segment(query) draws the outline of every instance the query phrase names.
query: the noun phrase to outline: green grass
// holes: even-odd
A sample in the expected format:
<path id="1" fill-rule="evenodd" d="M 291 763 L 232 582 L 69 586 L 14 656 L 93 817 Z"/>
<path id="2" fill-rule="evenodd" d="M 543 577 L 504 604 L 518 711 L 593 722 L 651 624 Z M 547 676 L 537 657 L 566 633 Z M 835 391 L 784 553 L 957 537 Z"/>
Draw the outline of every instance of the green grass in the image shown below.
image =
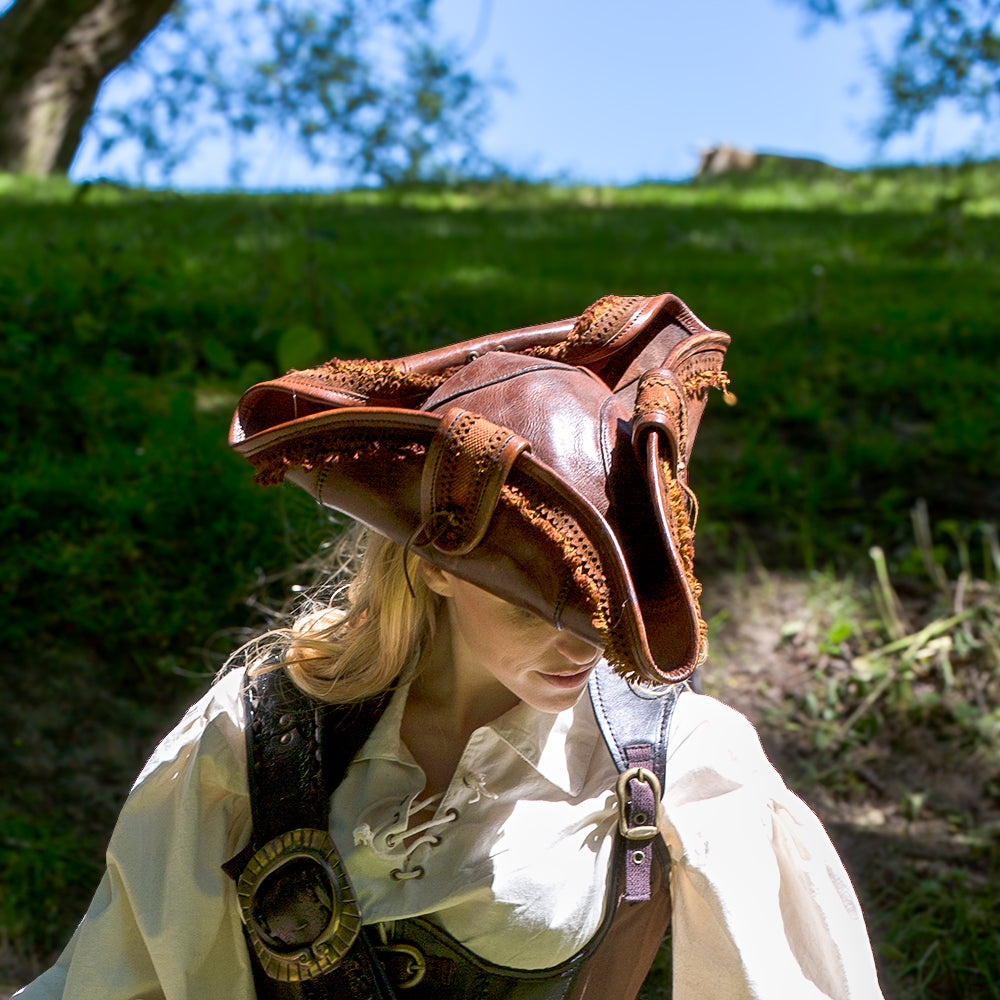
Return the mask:
<path id="1" fill-rule="evenodd" d="M 261 490 L 224 441 L 238 393 L 252 382 L 335 355 L 392 357 L 493 330 L 573 316 L 605 293 L 677 293 L 710 325 L 733 334 L 728 366 L 739 403 L 730 409 L 713 400 L 699 434 L 692 477 L 700 499 L 699 554 L 704 570 L 731 567 L 762 553 L 770 567 L 855 570 L 872 543 L 883 544 L 893 567 L 913 555 L 908 510 L 925 497 L 933 519 L 964 529 L 1000 513 L 995 441 L 1000 440 L 1000 368 L 996 360 L 1000 162 L 953 168 L 790 174 L 770 165 L 758 175 L 684 184 L 644 184 L 624 189 L 513 184 L 320 195 L 183 195 L 0 176 L 0 463 L 8 499 L 0 510 L 0 597 L 6 606 L 0 667 L 5 678 L 65 669 L 120 696 L 173 703 L 199 686 L 245 629 L 259 628 L 294 580 L 282 572 L 331 529 L 325 518 L 292 489 Z M 62 851 L 59 826 L 25 791 L 25 763 L 14 749 L 1 751 L 10 814 L 28 826 L 0 830 L 0 842 L 34 840 Z M 25 946 L 50 950 L 66 931 L 45 919 L 25 921 Z M 75 920 L 86 875 L 55 869 L 67 888 L 65 919 Z M 115 810 L 111 801 L 80 852 L 91 865 Z M 30 873 L 13 852 L 3 856 L 5 885 L 25 885 Z M 73 720 L 46 722 L 50 743 L 73 748 Z M 121 774 L 138 764 L 145 744 L 121 765 Z"/>
<path id="2" fill-rule="evenodd" d="M 993 1000 L 1000 997 L 1000 983 L 997 979 L 997 960 L 1000 937 L 996 916 L 1000 909 L 1000 890 L 997 883 L 998 870 L 995 864 L 988 876 L 971 875 L 960 871 L 926 872 L 905 870 L 892 881 L 879 900 L 880 906 L 891 915 L 886 933 L 885 955 L 896 964 L 898 979 L 906 985 L 899 998 L 972 997 Z"/>

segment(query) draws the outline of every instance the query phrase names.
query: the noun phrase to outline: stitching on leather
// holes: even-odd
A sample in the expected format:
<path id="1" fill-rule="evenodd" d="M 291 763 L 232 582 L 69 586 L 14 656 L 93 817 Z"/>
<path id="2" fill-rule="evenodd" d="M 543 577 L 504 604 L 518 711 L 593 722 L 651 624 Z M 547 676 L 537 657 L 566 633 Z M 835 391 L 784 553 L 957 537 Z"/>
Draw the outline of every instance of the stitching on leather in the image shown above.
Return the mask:
<path id="1" fill-rule="evenodd" d="M 604 346 L 614 342 L 622 334 L 619 328 L 633 312 L 646 300 L 646 296 L 624 296 L 608 295 L 598 300 L 580 315 L 573 328 L 564 340 L 556 344 L 531 349 L 524 352 L 533 356 L 559 360 L 576 351 L 585 351 L 589 348 Z"/>
<path id="2" fill-rule="evenodd" d="M 633 413 L 633 425 L 645 415 L 656 412 L 662 412 L 667 416 L 672 430 L 676 436 L 677 460 L 678 466 L 685 462 L 688 452 L 686 394 L 673 373 L 665 370 L 654 370 L 645 374 L 640 381 Z"/>
<path id="3" fill-rule="evenodd" d="M 600 443 L 605 476 L 609 476 L 611 472 L 614 449 L 614 442 L 612 438 L 612 428 L 606 418 L 607 409 L 616 401 L 616 397 L 608 396 L 601 405 L 599 430 L 600 434 Z"/>
<path id="4" fill-rule="evenodd" d="M 290 373 L 282 377 L 281 381 L 283 386 L 295 385 L 314 389 L 318 387 L 328 391 L 332 389 L 345 396 L 351 397 L 362 403 L 367 400 L 367 396 L 360 392 L 351 389 L 347 384 L 339 385 L 332 379 L 327 379 L 311 375 L 311 370 Z M 309 372 L 309 377 L 301 377 Z M 324 384 L 328 382 L 332 383 L 330 385 Z"/>
<path id="5" fill-rule="evenodd" d="M 487 455 L 480 456 L 480 461 L 477 461 L 477 465 L 486 464 L 487 459 L 490 464 L 495 463 L 496 459 L 503 451 L 506 446 L 515 436 L 512 432 L 508 432 L 504 438 L 501 434 L 495 434 L 490 438 L 490 442 L 493 446 Z M 473 524 L 478 523 L 483 506 L 486 499 L 486 491 L 480 490 L 476 508 L 471 519 Z M 486 469 L 480 469 L 480 476 L 488 475 L 490 470 Z"/>
<path id="6" fill-rule="evenodd" d="M 666 764 L 667 733 L 677 699 L 679 688 L 675 687 L 668 692 L 664 697 L 662 705 L 659 732 L 659 738 L 656 745 L 658 751 L 662 753 L 662 771 L 665 778 Z"/>
<path id="7" fill-rule="evenodd" d="M 599 673 L 596 675 L 596 683 L 594 686 L 600 706 L 602 718 L 607 723 L 609 723 L 608 715 L 606 707 L 606 701 L 603 691 L 603 681 Z M 618 734 L 612 726 L 609 724 L 601 727 L 607 735 L 609 732 L 614 741 L 615 750 L 624 762 L 626 759 L 623 748 L 618 738 Z"/>
<path id="8" fill-rule="evenodd" d="M 478 391 L 485 388 L 503 383 L 530 373 L 549 370 L 565 370 L 560 363 L 548 361 L 516 370 L 488 380 L 476 382 L 462 388 L 449 395 L 434 400 L 432 406 L 433 410 L 438 410 L 446 404 L 462 397 L 473 391 Z"/>

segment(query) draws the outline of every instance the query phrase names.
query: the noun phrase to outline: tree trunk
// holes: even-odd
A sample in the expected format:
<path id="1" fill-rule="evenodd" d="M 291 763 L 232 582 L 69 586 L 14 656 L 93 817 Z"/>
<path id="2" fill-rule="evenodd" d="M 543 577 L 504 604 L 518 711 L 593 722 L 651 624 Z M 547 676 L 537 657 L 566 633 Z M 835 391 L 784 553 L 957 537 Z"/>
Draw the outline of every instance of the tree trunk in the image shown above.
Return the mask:
<path id="1" fill-rule="evenodd" d="M 17 0 L 0 19 L 0 171 L 45 175 L 68 171 L 103 80 L 126 60 L 170 8 L 174 0 Z"/>

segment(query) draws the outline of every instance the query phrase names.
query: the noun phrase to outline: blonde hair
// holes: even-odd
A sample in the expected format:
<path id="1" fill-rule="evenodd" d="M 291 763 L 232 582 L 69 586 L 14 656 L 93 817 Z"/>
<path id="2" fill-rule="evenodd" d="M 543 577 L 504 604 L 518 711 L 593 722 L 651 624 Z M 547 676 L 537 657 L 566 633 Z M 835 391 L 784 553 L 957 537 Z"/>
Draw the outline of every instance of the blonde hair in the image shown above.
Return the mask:
<path id="1" fill-rule="evenodd" d="M 414 675 L 433 635 L 441 598 L 427 587 L 419 570 L 419 558 L 388 539 L 360 527 L 347 530 L 321 572 L 325 578 L 288 627 L 270 632 L 260 649 L 270 648 L 269 662 L 251 667 L 251 674 L 284 666 L 293 682 L 307 694 L 332 704 L 354 703 L 369 698 Z"/>

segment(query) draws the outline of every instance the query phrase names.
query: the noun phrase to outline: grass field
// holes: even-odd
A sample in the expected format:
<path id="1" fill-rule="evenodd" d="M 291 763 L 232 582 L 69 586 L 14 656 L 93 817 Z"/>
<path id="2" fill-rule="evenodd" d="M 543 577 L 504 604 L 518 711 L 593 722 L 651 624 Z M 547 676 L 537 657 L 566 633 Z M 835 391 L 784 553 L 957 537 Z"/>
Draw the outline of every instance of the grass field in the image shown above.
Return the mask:
<path id="1" fill-rule="evenodd" d="M 576 315 L 602 294 L 673 291 L 709 324 L 734 336 L 727 365 L 739 403 L 730 409 L 713 400 L 698 437 L 692 479 L 700 497 L 699 556 L 702 573 L 831 573 L 839 580 L 875 578 L 869 548 L 880 545 L 896 582 L 924 575 L 929 550 L 914 537 L 910 513 L 924 500 L 935 535 L 929 558 L 950 579 L 995 584 L 997 574 L 979 526 L 1000 521 L 997 292 L 1000 287 L 1000 162 L 965 167 L 793 174 L 772 166 L 751 177 L 616 189 L 517 185 L 315 195 L 182 195 L 0 177 L 0 455 L 7 498 L 0 513 L 0 588 L 6 608 L 0 666 L 7 692 L 0 725 L 15 738 L 0 749 L 4 791 L 0 806 L 0 942 L 37 956 L 60 943 L 91 892 L 109 825 L 143 754 L 246 630 L 260 629 L 297 580 L 286 568 L 309 555 L 332 529 L 324 517 L 291 489 L 262 490 L 225 445 L 229 416 L 240 391 L 253 382 L 334 356 L 392 357 L 490 331 Z M 780 723 L 788 732 L 823 731 L 823 711 L 854 713 L 883 675 L 855 685 L 796 692 Z M 892 634 L 875 609 L 866 619 L 826 623 L 812 647 L 851 645 L 849 662 Z M 958 996 L 905 971 L 914 956 L 889 936 L 885 955 L 914 997 Z M 934 889 L 918 879 L 916 889 L 886 892 L 880 920 L 887 928 Z M 965 735 L 999 783 L 995 743 Z M 944 894 L 949 906 L 984 901 L 964 884 Z M 847 774 L 853 737 L 837 753 L 818 747 Z M 886 704 L 876 696 L 854 721 L 862 723 Z M 948 983 L 968 984 L 950 966 Z"/>

